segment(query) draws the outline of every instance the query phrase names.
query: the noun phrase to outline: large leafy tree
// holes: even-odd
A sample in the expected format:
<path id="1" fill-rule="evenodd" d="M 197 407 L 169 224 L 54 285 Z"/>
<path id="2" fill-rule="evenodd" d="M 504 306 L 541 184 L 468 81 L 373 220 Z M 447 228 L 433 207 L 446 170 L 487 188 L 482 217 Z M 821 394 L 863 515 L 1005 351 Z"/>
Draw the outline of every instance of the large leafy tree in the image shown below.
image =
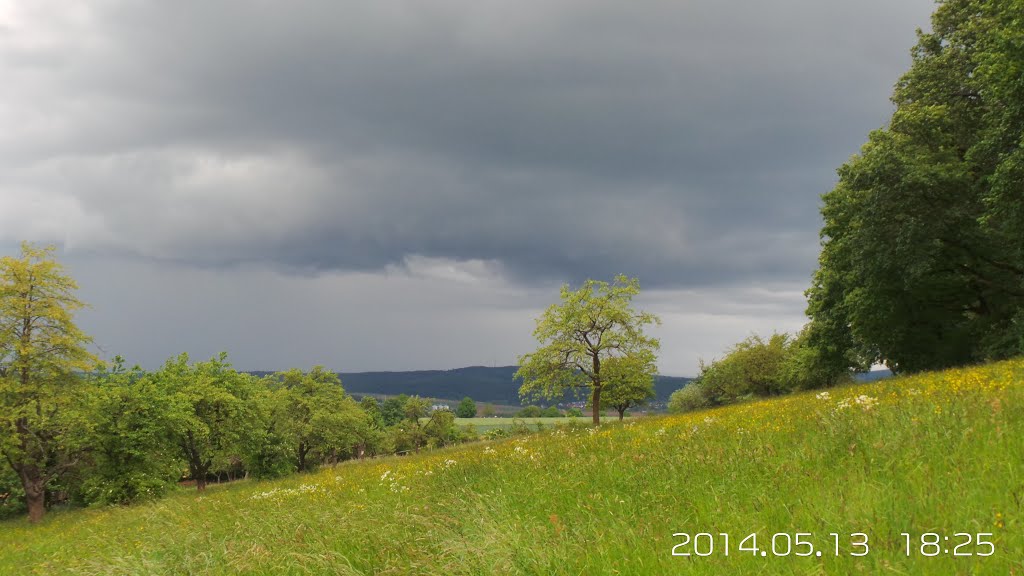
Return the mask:
<path id="1" fill-rule="evenodd" d="M 645 334 L 643 327 L 660 322 L 653 314 L 634 310 L 631 305 L 633 297 L 639 293 L 639 281 L 619 274 L 612 283 L 588 280 L 577 291 L 563 285 L 560 295 L 560 303 L 551 305 L 538 320 L 534 335 L 541 345 L 535 352 L 522 356 L 516 377 L 524 381 L 519 392 L 524 397 L 561 398 L 567 390 L 590 389 L 593 423 L 600 424 L 602 393 L 609 381 L 606 365 L 609 361 L 641 365 L 652 363 L 660 344 L 658 340 Z"/>
<path id="2" fill-rule="evenodd" d="M 371 423 L 369 417 L 352 398 L 346 394 L 337 375 L 318 366 L 305 373 L 295 368 L 277 375 L 283 385 L 283 397 L 274 420 L 294 447 L 297 470 L 306 471 L 316 464 L 350 456 L 364 441 Z"/>
<path id="3" fill-rule="evenodd" d="M 189 474 L 195 481 L 198 490 L 205 490 L 209 475 L 238 468 L 260 451 L 266 435 L 268 414 L 262 409 L 265 405 L 260 399 L 266 388 L 253 376 L 235 371 L 227 361 L 226 353 L 207 361 L 190 364 L 187 353 L 168 360 L 162 368 L 151 375 L 158 394 L 167 401 L 166 422 L 169 435 L 188 467 Z"/>
<path id="4" fill-rule="evenodd" d="M 892 98 L 897 107 L 887 128 L 873 132 L 861 152 L 840 169 L 838 186 L 824 197 L 821 261 L 809 293 L 810 342 L 818 348 L 820 361 L 859 368 L 880 360 L 897 372 L 924 370 L 1010 356 L 1024 351 L 1024 125 L 1024 85 L 1019 81 L 1024 67 L 1024 29 L 1019 18 L 1024 4 L 1021 0 L 948 0 L 941 2 L 933 18 L 933 32 L 920 33 L 911 68 L 899 82 Z"/>
<path id="5" fill-rule="evenodd" d="M 0 452 L 19 478 L 23 488 L 30 520 L 34 522 L 44 517 L 47 485 L 77 465 L 84 450 L 81 440 L 88 435 L 81 433 L 88 426 L 79 410 L 82 381 L 78 374 L 93 369 L 97 360 L 86 348 L 91 339 L 74 324 L 74 314 L 85 306 L 73 295 L 78 286 L 55 259 L 53 247 L 38 247 L 24 242 L 19 256 L 0 258 Z"/>

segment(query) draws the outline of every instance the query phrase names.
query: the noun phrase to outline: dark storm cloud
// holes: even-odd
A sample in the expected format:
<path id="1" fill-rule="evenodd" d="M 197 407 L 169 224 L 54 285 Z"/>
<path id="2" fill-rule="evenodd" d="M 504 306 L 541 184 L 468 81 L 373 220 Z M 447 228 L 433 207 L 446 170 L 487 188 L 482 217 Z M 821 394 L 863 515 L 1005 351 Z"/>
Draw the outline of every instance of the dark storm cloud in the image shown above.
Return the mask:
<path id="1" fill-rule="evenodd" d="M 907 64 L 914 26 L 925 24 L 930 2 L 841 2 L 638 1 L 482 2 L 376 0 L 372 2 L 102 2 L 52 20 L 44 10 L 24 14 L 0 30 L 0 64 L 18 88 L 0 99 L 6 123 L 16 128 L 0 141 L 0 202 L 9 213 L 51 214 L 16 223 L 0 220 L 14 235 L 55 237 L 82 253 L 122 253 L 212 266 L 259 261 L 297 272 L 382 269 L 413 256 L 492 261 L 520 280 L 607 277 L 619 271 L 640 276 L 647 285 L 671 287 L 808 278 L 817 249 L 818 196 L 830 187 L 834 169 L 887 117 L 889 88 Z"/>

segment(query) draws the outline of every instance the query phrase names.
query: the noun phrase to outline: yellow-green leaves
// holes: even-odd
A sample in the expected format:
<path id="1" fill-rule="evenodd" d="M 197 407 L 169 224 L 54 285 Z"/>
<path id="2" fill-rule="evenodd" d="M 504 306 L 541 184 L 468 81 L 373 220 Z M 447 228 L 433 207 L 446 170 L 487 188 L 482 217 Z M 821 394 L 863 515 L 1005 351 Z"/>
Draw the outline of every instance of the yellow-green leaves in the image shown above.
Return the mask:
<path id="1" fill-rule="evenodd" d="M 83 435 L 70 432 L 85 424 L 84 419 L 75 417 L 76 403 L 74 395 L 80 372 L 92 370 L 98 361 L 86 348 L 91 339 L 74 324 L 73 315 L 85 305 L 74 296 L 77 285 L 54 258 L 54 246 L 39 247 L 23 242 L 19 256 L 0 258 L 0 450 L 22 480 L 25 489 L 30 518 L 34 521 L 42 517 L 47 483 L 72 467 L 77 460 L 75 447 Z"/>

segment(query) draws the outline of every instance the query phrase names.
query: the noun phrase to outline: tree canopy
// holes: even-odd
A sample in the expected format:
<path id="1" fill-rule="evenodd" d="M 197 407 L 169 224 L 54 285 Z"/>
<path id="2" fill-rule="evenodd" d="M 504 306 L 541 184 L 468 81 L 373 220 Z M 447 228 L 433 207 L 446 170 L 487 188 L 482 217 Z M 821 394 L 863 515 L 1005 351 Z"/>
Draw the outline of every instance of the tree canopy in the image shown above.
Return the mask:
<path id="1" fill-rule="evenodd" d="M 520 367 L 515 376 L 523 381 L 520 391 L 522 397 L 562 398 L 566 390 L 589 389 L 593 423 L 600 424 L 601 394 L 608 382 L 606 362 L 629 362 L 632 367 L 652 362 L 660 344 L 657 339 L 644 334 L 643 327 L 660 322 L 655 315 L 634 310 L 631 305 L 633 297 L 639 293 L 639 283 L 637 279 L 619 275 L 611 282 L 588 280 L 576 291 L 565 285 L 560 292 L 560 303 L 551 305 L 538 320 L 534 335 L 541 345 L 536 351 L 520 357 Z"/>
<path id="2" fill-rule="evenodd" d="M 464 397 L 458 405 L 455 411 L 457 417 L 462 418 L 472 418 L 476 416 L 477 409 L 476 404 L 471 397 Z"/>
<path id="3" fill-rule="evenodd" d="M 371 423 L 370 417 L 345 391 L 337 374 L 326 370 L 321 366 L 316 366 L 306 373 L 296 368 L 276 375 L 283 385 L 276 408 L 279 412 L 276 417 L 282 436 L 289 441 L 295 454 L 296 468 L 300 471 L 307 471 L 314 465 L 328 461 L 337 461 L 340 456 L 348 456 L 364 443 Z"/>
<path id="4" fill-rule="evenodd" d="M 1011 356 L 1024 351 L 1024 121 L 1024 55 L 1020 17 L 1024 3 L 1020 0 L 945 0 L 933 16 L 933 31 L 920 33 L 911 68 L 899 81 L 892 99 L 897 107 L 888 126 L 872 133 L 860 153 L 840 168 L 837 187 L 824 196 L 821 257 L 808 298 L 812 340 L 830 364 L 862 368 L 881 361 L 897 372 L 925 370 Z"/>
<path id="5" fill-rule="evenodd" d="M 604 401 L 618 412 L 619 420 L 623 419 L 628 409 L 646 404 L 649 400 L 655 397 L 654 380 L 656 373 L 656 367 L 654 363 L 654 354 L 649 351 L 630 357 L 618 357 L 612 358 L 605 363 L 606 380 L 605 389 L 603 393 Z"/>
<path id="6" fill-rule="evenodd" d="M 233 370 L 227 360 L 227 355 L 223 353 L 208 361 L 190 364 L 187 353 L 168 360 L 160 370 L 152 374 L 157 392 L 167 402 L 166 423 L 173 443 L 186 463 L 198 490 L 205 489 L 210 474 L 236 467 L 241 468 L 249 457 L 257 453 L 268 425 L 269 415 L 261 409 L 264 405 L 258 401 L 258 396 L 266 390 L 255 377 Z"/>

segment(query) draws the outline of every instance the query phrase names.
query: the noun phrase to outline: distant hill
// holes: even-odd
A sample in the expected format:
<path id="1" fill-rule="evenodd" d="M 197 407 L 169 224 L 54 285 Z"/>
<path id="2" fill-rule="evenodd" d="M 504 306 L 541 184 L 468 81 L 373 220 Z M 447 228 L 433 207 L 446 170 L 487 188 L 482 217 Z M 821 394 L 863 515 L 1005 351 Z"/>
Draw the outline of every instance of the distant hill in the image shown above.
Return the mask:
<path id="1" fill-rule="evenodd" d="M 514 366 L 489 367 L 474 366 L 449 370 L 429 370 L 419 371 L 338 373 L 344 387 L 349 393 L 394 395 L 403 394 L 455 400 L 468 396 L 478 402 L 511 405 L 520 405 L 518 392 L 520 384 L 513 376 L 518 367 Z M 657 376 L 655 384 L 657 401 L 666 402 L 671 393 L 688 383 L 692 379 L 681 377 Z M 267 373 L 253 372 L 259 376 Z M 573 399 L 570 394 L 565 400 Z"/>
<path id="2" fill-rule="evenodd" d="M 513 378 L 518 366 L 483 367 L 482 365 L 448 370 L 437 370 L 339 373 L 344 389 L 353 394 L 372 394 L 390 396 L 403 394 L 456 401 L 468 396 L 481 403 L 516 406 L 521 404 L 518 393 L 520 383 Z M 655 381 L 656 403 L 667 402 L 671 393 L 681 388 L 694 379 L 686 377 L 657 376 Z M 891 372 L 885 369 L 855 375 L 855 381 L 869 382 L 893 376 Z M 568 393 L 562 401 L 571 401 L 577 399 Z M 269 372 L 251 372 L 259 376 L 270 374 Z"/>

